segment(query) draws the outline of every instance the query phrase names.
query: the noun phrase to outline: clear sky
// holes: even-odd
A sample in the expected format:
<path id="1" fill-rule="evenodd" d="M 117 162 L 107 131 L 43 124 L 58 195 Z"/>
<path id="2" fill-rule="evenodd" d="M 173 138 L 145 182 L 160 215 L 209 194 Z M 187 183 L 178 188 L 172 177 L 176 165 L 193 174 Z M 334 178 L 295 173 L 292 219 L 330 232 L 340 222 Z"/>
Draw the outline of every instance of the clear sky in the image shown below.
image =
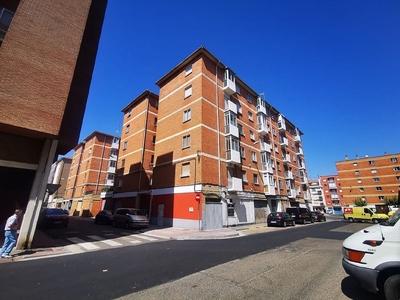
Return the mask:
<path id="1" fill-rule="evenodd" d="M 321 175 L 337 174 L 335 162 L 344 160 L 346 154 L 351 158 L 378 155 L 400 153 L 400 1 L 340 0 L 331 1 L 287 0 L 283 1 L 261 0 L 204 0 L 200 1 L 182 0 L 109 0 L 89 96 L 81 132 L 80 141 L 95 130 L 120 136 L 123 116 L 121 110 L 146 89 L 158 94 L 159 90 L 155 82 L 202 45 L 231 69 L 256 92 L 265 94 L 267 101 L 281 112 L 304 133 L 302 141 L 309 178 L 314 179 Z"/>

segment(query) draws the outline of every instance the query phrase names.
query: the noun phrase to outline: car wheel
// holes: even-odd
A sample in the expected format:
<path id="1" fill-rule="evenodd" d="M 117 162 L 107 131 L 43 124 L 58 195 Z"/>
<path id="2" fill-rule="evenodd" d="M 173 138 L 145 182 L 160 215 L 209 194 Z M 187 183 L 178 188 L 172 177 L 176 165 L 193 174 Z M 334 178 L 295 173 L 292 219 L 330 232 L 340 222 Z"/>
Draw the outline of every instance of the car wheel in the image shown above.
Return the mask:
<path id="1" fill-rule="evenodd" d="M 352 222 L 353 224 L 354 220 L 353 218 L 349 218 L 348 220 L 351 224 Z"/>
<path id="2" fill-rule="evenodd" d="M 314 223 L 314 219 L 312 217 L 311 222 L 312 223 Z"/>
<path id="3" fill-rule="evenodd" d="M 302 224 L 306 224 L 306 220 L 304 219 L 302 219 Z"/>
<path id="4" fill-rule="evenodd" d="M 372 219 L 372 221 L 374 224 L 378 224 L 380 222 L 376 219 Z"/>
<path id="5" fill-rule="evenodd" d="M 113 224 L 112 222 L 113 227 L 117 227 L 117 224 L 115 220 L 113 220 Z"/>
<path id="6" fill-rule="evenodd" d="M 295 221 L 292 221 L 292 226 L 295 226 L 296 225 Z"/>
<path id="7" fill-rule="evenodd" d="M 286 221 L 283 221 L 282 226 L 283 227 L 287 227 L 287 225 Z"/>
<path id="8" fill-rule="evenodd" d="M 271 227 L 271 224 L 267 224 L 267 227 Z"/>
<path id="9" fill-rule="evenodd" d="M 125 228 L 128 229 L 129 229 L 130 225 L 129 227 L 129 223 L 127 220 L 125 223 Z"/>
<path id="10" fill-rule="evenodd" d="M 384 292 L 386 299 L 387 300 L 396 300 L 400 299 L 400 274 L 397 274 L 390 277 L 385 281 L 384 288 Z"/>
<path id="11" fill-rule="evenodd" d="M 325 218 L 324 216 L 323 221 L 326 222 L 326 217 Z"/>

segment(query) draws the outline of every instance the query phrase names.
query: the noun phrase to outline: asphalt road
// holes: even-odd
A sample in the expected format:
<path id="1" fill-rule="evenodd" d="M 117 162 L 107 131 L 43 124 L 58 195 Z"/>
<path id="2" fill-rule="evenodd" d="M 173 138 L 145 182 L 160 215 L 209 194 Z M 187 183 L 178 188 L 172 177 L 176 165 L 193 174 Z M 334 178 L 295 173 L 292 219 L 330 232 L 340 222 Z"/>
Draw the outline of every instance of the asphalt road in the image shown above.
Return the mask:
<path id="1" fill-rule="evenodd" d="M 115 299 L 119 297 L 123 299 L 217 299 L 364 299 L 376 299 L 373 294 L 366 293 L 350 278 L 343 271 L 341 265 L 341 242 L 353 232 L 369 225 L 367 224 L 350 224 L 338 221 L 296 227 L 286 230 L 255 234 L 231 239 L 216 240 L 178 241 L 174 240 L 84 253 L 77 255 L 54 257 L 0 265 L 0 299 Z"/>

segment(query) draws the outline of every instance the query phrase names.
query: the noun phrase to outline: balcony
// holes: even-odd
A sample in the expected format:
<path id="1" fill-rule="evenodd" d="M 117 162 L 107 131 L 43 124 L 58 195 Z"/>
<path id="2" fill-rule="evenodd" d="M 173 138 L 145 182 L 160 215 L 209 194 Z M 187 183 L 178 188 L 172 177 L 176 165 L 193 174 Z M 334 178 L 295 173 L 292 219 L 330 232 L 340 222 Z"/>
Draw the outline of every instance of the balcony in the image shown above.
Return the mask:
<path id="1" fill-rule="evenodd" d="M 278 130 L 281 131 L 286 131 L 286 125 L 285 120 L 283 115 L 278 115 Z"/>
<path id="2" fill-rule="evenodd" d="M 280 143 L 281 147 L 288 147 L 288 139 L 285 137 L 281 137 Z"/>
<path id="3" fill-rule="evenodd" d="M 266 114 L 266 107 L 263 105 L 259 104 L 258 106 L 257 104 L 257 114 L 260 113 Z"/>
<path id="4" fill-rule="evenodd" d="M 228 191 L 243 191 L 243 188 L 242 179 L 234 177 L 230 177 L 232 178 L 228 178 Z"/>
<path id="5" fill-rule="evenodd" d="M 332 194 L 331 192 L 331 199 L 334 200 L 339 200 L 339 195 L 337 194 Z"/>
<path id="6" fill-rule="evenodd" d="M 285 177 L 285 179 L 292 179 L 293 180 L 294 179 L 293 172 L 289 171 L 285 171 L 284 173 Z"/>
<path id="7" fill-rule="evenodd" d="M 274 186 L 269 184 L 265 185 L 264 186 L 264 194 L 267 195 L 276 195 L 276 191 Z"/>
<path id="8" fill-rule="evenodd" d="M 231 124 L 227 124 L 226 126 L 225 124 L 225 135 L 231 135 L 237 138 L 239 138 L 239 130 L 237 126 Z"/>
<path id="9" fill-rule="evenodd" d="M 287 194 L 287 197 L 293 199 L 295 199 L 297 195 L 296 190 L 291 188 L 290 188 L 286 190 Z"/>
<path id="10" fill-rule="evenodd" d="M 116 172 L 116 168 L 111 166 L 109 166 L 107 170 L 107 173 L 110 173 L 115 174 Z"/>
<path id="11" fill-rule="evenodd" d="M 261 135 L 265 135 L 269 133 L 269 129 L 267 124 L 265 123 L 261 123 L 259 124 L 258 125 L 258 133 Z"/>
<path id="12" fill-rule="evenodd" d="M 299 161 L 299 169 L 301 170 L 305 170 L 306 168 L 305 163 L 301 161 Z"/>
<path id="13" fill-rule="evenodd" d="M 303 155 L 303 151 L 301 147 L 297 147 L 296 150 L 296 154 L 299 155 Z"/>
<path id="14" fill-rule="evenodd" d="M 303 192 L 303 198 L 306 200 L 311 200 L 311 196 L 309 192 L 306 190 L 304 191 Z"/>
<path id="15" fill-rule="evenodd" d="M 261 164 L 262 169 L 260 170 L 264 173 L 269 173 L 273 174 L 273 170 L 272 165 L 267 163 L 262 163 L 264 164 Z"/>
<path id="16" fill-rule="evenodd" d="M 337 189 L 337 186 L 335 182 L 331 183 L 328 182 L 328 188 L 331 189 Z"/>
<path id="17" fill-rule="evenodd" d="M 107 179 L 106 181 L 106 185 L 109 186 L 113 186 L 114 184 L 114 180 L 112 179 Z"/>
<path id="18" fill-rule="evenodd" d="M 260 142 L 260 146 L 261 152 L 269 152 L 270 154 L 271 150 L 271 145 L 265 142 Z"/>
<path id="19" fill-rule="evenodd" d="M 119 140 L 118 138 L 114 138 L 114 139 L 111 146 L 112 149 L 119 149 Z"/>
<path id="20" fill-rule="evenodd" d="M 227 163 L 237 164 L 241 164 L 241 159 L 240 152 L 235 150 L 230 150 L 226 152 L 227 154 Z"/>
<path id="21" fill-rule="evenodd" d="M 235 75 L 229 68 L 225 69 L 224 79 L 223 88 L 224 93 L 228 95 L 232 95 L 232 94 L 236 93 L 236 86 L 235 79 Z"/>
<path id="22" fill-rule="evenodd" d="M 282 155 L 283 161 L 283 163 L 290 163 L 291 162 L 290 155 L 291 154 L 284 154 Z"/>
<path id="23" fill-rule="evenodd" d="M 237 105 L 233 102 L 231 100 L 227 100 L 226 98 L 225 103 L 225 111 L 231 111 L 235 114 L 237 114 Z"/>
<path id="24" fill-rule="evenodd" d="M 115 154 L 110 154 L 110 156 L 109 160 L 112 161 L 117 161 L 117 155 Z"/>
<path id="25" fill-rule="evenodd" d="M 305 176 L 301 176 L 300 179 L 302 184 L 308 184 L 308 178 Z"/>
<path id="26" fill-rule="evenodd" d="M 301 142 L 301 138 L 299 134 L 298 136 L 297 133 L 294 137 L 294 141 L 297 143 Z"/>

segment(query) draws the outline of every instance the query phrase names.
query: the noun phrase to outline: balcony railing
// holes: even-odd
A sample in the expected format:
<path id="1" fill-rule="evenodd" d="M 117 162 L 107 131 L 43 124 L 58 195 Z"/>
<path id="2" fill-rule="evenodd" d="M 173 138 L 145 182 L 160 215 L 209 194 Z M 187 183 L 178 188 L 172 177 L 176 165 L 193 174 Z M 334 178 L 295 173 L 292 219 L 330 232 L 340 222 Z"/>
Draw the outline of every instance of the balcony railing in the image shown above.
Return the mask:
<path id="1" fill-rule="evenodd" d="M 293 172 L 289 171 L 285 171 L 284 173 L 285 175 L 285 179 L 294 179 Z"/>
<path id="2" fill-rule="evenodd" d="M 230 150 L 226 152 L 227 154 L 227 162 L 230 163 L 237 164 L 241 164 L 241 159 L 240 152 L 235 150 Z"/>
<path id="3" fill-rule="evenodd" d="M 283 154 L 283 163 L 290 163 L 291 162 L 290 155 L 291 154 Z"/>
<path id="4" fill-rule="evenodd" d="M 262 152 L 271 152 L 271 145 L 265 142 L 260 142 L 260 148 Z"/>
<path id="5" fill-rule="evenodd" d="M 232 178 L 228 178 L 228 191 L 243 191 L 243 188 L 242 179 L 234 177 L 230 177 Z"/>
<path id="6" fill-rule="evenodd" d="M 233 102 L 229 100 L 225 100 L 225 111 L 229 110 L 236 114 L 237 114 L 237 105 Z"/>
<path id="7" fill-rule="evenodd" d="M 234 136 L 238 138 L 239 136 L 239 131 L 238 127 L 231 124 L 227 124 L 229 125 L 225 125 L 225 135 L 230 135 Z"/>
<path id="8" fill-rule="evenodd" d="M 269 129 L 267 124 L 265 123 L 261 123 L 259 124 L 258 125 L 258 133 L 262 135 L 265 135 L 269 133 Z"/>
<path id="9" fill-rule="evenodd" d="M 288 139 L 286 137 L 282 137 L 280 141 L 280 143 L 281 147 L 288 147 Z"/>
<path id="10" fill-rule="evenodd" d="M 265 163 L 266 164 L 261 164 L 262 170 L 260 171 L 269 173 L 273 174 L 273 169 L 271 164 Z"/>

